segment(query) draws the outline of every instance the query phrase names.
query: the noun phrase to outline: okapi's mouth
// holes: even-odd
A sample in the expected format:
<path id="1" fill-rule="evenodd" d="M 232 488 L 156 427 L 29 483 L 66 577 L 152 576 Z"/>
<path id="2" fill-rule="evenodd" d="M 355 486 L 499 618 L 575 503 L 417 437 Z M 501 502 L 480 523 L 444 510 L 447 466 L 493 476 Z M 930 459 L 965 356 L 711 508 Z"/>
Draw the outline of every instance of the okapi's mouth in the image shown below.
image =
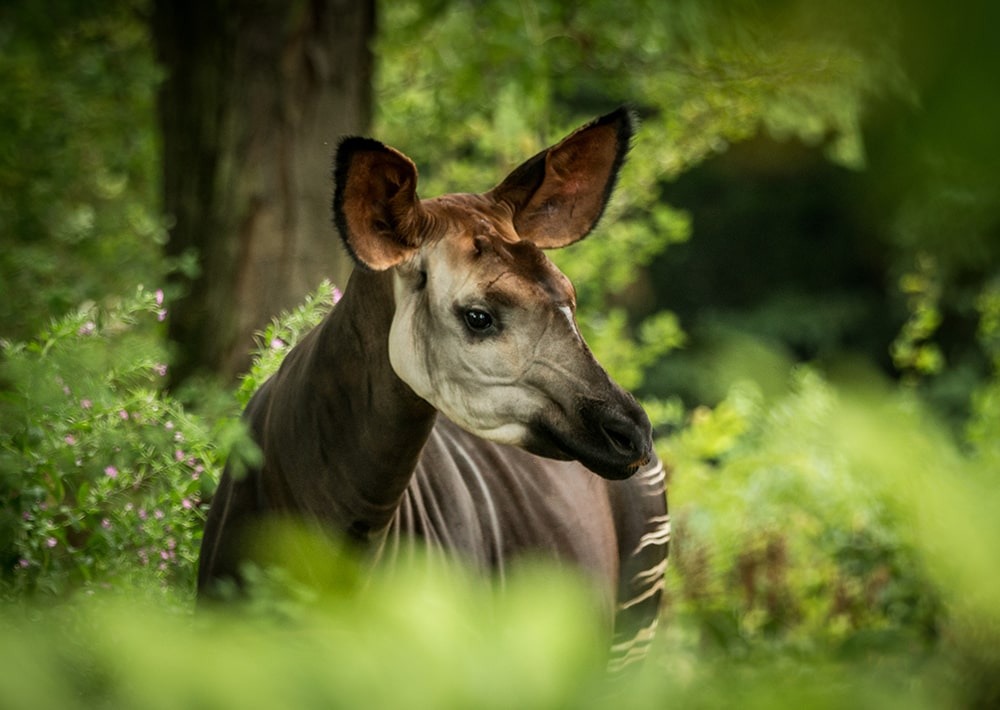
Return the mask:
<path id="1" fill-rule="evenodd" d="M 542 420 L 537 420 L 531 428 L 532 438 L 524 447 L 537 455 L 564 460 L 576 460 L 601 477 L 611 480 L 622 480 L 630 477 L 652 459 L 652 446 L 651 423 L 642 408 L 629 397 L 625 407 L 616 408 L 591 400 L 584 401 L 578 409 L 579 419 L 571 431 L 564 431 Z"/>

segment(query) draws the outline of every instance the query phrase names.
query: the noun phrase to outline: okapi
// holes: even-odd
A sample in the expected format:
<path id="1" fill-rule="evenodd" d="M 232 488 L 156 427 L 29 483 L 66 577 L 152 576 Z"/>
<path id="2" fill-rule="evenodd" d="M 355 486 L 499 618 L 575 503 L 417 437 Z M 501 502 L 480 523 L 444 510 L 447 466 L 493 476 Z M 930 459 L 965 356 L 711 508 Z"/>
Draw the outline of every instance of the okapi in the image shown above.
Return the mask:
<path id="1" fill-rule="evenodd" d="M 272 515 L 303 520 L 358 543 L 378 564 L 389 564 L 414 539 L 500 578 L 519 556 L 546 557 L 574 565 L 595 581 L 613 627 L 612 666 L 643 654 L 657 622 L 669 537 L 664 468 L 652 449 L 650 421 L 635 399 L 612 380 L 587 347 L 575 321 L 575 288 L 541 250 L 567 246 L 587 236 L 602 215 L 631 141 L 634 120 L 626 109 L 596 119 L 522 164 L 497 186 L 484 194 L 453 194 L 422 200 L 416 194 L 417 169 L 408 157 L 372 138 L 343 138 L 336 153 L 333 210 L 337 228 L 356 265 L 340 303 L 287 355 L 279 371 L 262 386 L 247 406 L 245 419 L 262 452 L 262 463 L 241 477 L 226 469 L 209 511 L 199 561 L 198 592 L 209 597 L 223 578 L 240 583 L 240 566 L 250 557 L 247 535 Z"/>

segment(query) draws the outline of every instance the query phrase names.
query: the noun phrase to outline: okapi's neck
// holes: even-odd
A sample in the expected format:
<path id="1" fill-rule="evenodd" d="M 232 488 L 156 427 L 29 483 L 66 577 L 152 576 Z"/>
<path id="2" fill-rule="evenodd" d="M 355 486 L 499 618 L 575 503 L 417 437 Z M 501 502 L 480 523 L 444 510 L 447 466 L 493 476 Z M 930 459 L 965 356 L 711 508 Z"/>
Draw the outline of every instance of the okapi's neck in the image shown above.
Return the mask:
<path id="1" fill-rule="evenodd" d="M 290 353 L 271 391 L 272 398 L 265 426 L 266 471 L 264 484 L 273 507 L 304 510 L 363 542 L 389 525 L 435 420 L 435 410 L 397 377 L 389 362 L 388 339 L 395 308 L 391 274 L 354 271 L 344 295 L 328 317 Z"/>

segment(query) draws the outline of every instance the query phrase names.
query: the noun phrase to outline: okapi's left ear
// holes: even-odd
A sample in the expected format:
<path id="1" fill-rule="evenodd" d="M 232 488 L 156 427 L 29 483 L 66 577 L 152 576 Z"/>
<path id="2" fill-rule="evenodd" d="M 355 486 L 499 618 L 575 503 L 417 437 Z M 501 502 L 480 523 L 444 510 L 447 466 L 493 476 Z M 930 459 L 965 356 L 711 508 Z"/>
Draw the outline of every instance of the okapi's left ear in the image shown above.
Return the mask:
<path id="1" fill-rule="evenodd" d="M 508 203 L 513 208 L 515 229 L 521 238 L 532 242 L 540 248 L 556 248 L 565 246 L 585 237 L 597 223 L 611 194 L 634 132 L 634 117 L 625 107 L 603 116 L 580 128 L 557 144 L 541 152 L 518 167 L 501 184 L 486 194 L 494 200 Z"/>
<path id="2" fill-rule="evenodd" d="M 400 152 L 372 139 L 348 136 L 339 143 L 335 161 L 333 213 L 335 223 L 348 250 L 359 265 L 375 271 L 388 269 L 408 259 L 419 247 L 422 237 L 423 213 L 416 193 L 417 171 L 412 161 Z"/>

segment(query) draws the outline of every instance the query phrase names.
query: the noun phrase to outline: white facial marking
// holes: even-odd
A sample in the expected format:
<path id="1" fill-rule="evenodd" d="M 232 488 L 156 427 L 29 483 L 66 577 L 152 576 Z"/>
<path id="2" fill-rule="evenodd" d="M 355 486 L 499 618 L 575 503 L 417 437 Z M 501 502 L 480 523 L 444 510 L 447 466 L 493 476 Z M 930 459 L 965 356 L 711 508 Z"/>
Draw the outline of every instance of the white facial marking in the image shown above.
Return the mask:
<path id="1" fill-rule="evenodd" d="M 572 309 L 568 306 L 560 306 L 559 310 L 566 318 L 570 326 L 572 332 L 577 339 L 582 339 L 573 315 Z"/>
<path id="2" fill-rule="evenodd" d="M 516 357 L 510 340 L 487 341 L 471 345 L 462 331 L 463 325 L 453 312 L 453 303 L 471 299 L 464 293 L 473 288 L 467 273 L 452 274 L 442 263 L 427 259 L 428 285 L 425 291 L 414 291 L 412 277 L 398 271 L 394 279 L 395 315 L 389 333 L 389 358 L 394 371 L 418 395 L 465 429 L 492 441 L 514 445 L 524 444 L 530 434 L 526 424 L 545 403 L 543 393 L 525 385 L 521 376 L 527 364 Z"/>

